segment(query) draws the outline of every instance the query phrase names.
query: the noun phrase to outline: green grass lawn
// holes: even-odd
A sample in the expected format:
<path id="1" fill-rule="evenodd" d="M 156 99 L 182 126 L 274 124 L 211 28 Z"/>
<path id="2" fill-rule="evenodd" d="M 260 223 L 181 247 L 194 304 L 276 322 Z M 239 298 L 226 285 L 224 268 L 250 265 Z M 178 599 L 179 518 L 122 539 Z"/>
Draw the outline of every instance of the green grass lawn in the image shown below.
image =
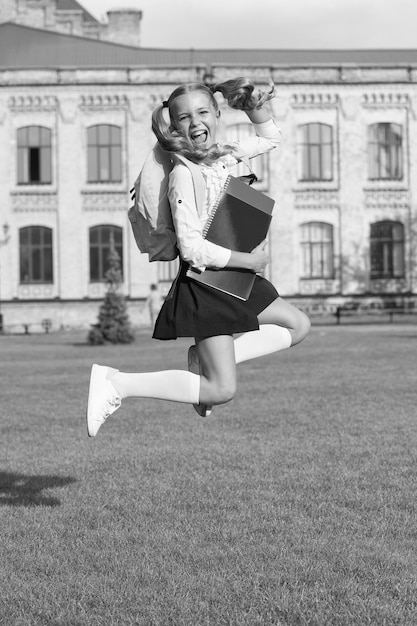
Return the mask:
<path id="1" fill-rule="evenodd" d="M 87 438 L 84 420 L 89 374 L 92 361 L 130 371 L 185 367 L 189 341 L 157 342 L 141 332 L 130 346 L 92 347 L 84 344 L 85 335 L 67 334 L 0 337 L 1 423 L 0 515 L 0 624 L 6 626 L 144 626 L 369 625 L 417 625 L 417 330 L 415 325 L 380 324 L 376 325 L 314 327 L 306 341 L 293 349 L 239 366 L 239 396 L 227 406 L 216 407 L 212 417 L 203 420 L 187 405 L 129 398 L 93 440 Z"/>

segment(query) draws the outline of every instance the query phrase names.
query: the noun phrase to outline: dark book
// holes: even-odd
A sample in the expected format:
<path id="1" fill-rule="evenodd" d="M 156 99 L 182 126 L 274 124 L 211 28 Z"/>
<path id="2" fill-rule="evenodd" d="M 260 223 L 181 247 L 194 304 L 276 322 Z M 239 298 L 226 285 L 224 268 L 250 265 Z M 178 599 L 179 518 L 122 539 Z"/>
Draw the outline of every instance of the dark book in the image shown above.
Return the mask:
<path id="1" fill-rule="evenodd" d="M 234 251 L 245 252 L 250 252 L 266 238 L 272 217 L 274 200 L 261 192 L 253 188 L 238 178 L 229 176 L 205 227 L 204 237 L 209 241 Z M 186 273 L 189 278 L 243 300 L 247 300 L 253 287 L 256 274 L 249 270 L 232 268 L 209 269 L 202 272 L 190 267 Z"/>

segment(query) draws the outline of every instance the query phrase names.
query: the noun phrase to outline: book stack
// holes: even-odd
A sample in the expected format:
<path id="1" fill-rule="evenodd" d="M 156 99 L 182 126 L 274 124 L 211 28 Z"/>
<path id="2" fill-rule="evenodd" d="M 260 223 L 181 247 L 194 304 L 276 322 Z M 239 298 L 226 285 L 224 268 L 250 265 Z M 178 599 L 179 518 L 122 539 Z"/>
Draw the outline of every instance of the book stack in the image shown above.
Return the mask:
<path id="1" fill-rule="evenodd" d="M 206 225 L 203 235 L 209 241 L 234 251 L 245 252 L 250 252 L 266 238 L 271 223 L 274 200 L 261 192 L 251 187 L 240 179 L 233 176 L 229 176 Z M 243 300 L 248 299 L 255 280 L 255 274 L 250 270 L 231 268 L 213 269 L 209 268 L 202 272 L 190 267 L 187 272 L 188 277 L 200 283 Z"/>

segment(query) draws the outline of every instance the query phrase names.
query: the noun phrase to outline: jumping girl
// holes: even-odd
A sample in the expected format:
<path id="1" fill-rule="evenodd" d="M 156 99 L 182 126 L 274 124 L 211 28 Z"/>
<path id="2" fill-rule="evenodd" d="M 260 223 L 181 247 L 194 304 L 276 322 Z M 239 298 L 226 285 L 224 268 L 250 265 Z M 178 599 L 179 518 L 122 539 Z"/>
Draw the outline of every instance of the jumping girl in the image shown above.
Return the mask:
<path id="1" fill-rule="evenodd" d="M 296 345 L 306 337 L 311 324 L 305 314 L 282 299 L 272 284 L 261 276 L 268 262 L 265 241 L 249 253 L 226 249 L 203 239 L 203 230 L 218 196 L 231 170 L 245 157 L 251 158 L 275 148 L 280 142 L 280 131 L 263 105 L 272 98 L 272 93 L 256 91 L 252 82 L 241 78 L 217 84 L 211 89 L 200 83 L 185 84 L 179 87 L 152 114 L 152 129 L 161 147 L 172 154 L 175 164 L 169 178 L 168 194 L 181 261 L 180 269 L 156 320 L 153 337 L 162 340 L 193 336 L 196 344 L 189 349 L 189 370 L 169 370 L 147 373 L 124 373 L 109 367 L 96 365 L 92 366 L 87 413 L 88 436 L 95 436 L 107 417 L 113 413 L 127 397 L 148 397 L 192 404 L 201 416 L 209 415 L 212 407 L 232 400 L 236 392 L 236 364 Z M 242 268 L 253 272 L 257 275 L 249 299 L 244 301 L 193 281 L 185 275 L 190 265 L 203 271 L 206 267 L 219 268 Z M 216 140 L 220 115 L 218 103 L 213 94 L 219 91 L 230 107 L 244 111 L 254 126 L 257 135 L 233 144 L 220 145 Z M 206 187 L 204 208 L 198 212 L 191 172 L 177 154 L 199 165 Z M 164 116 L 168 109 L 169 121 Z"/>

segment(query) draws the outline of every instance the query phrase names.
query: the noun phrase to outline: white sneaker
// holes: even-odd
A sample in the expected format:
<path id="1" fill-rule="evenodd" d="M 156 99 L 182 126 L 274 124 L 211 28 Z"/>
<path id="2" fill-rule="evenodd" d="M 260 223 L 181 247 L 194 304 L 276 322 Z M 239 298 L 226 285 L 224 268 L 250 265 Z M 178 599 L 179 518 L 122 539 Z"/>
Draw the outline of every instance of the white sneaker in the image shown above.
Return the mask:
<path id="1" fill-rule="evenodd" d="M 197 349 L 198 348 L 194 345 L 189 348 L 188 353 L 188 370 L 194 374 L 201 375 L 200 363 Z M 212 411 L 212 407 L 204 404 L 193 404 L 194 408 L 199 415 L 203 417 L 209 417 Z"/>
<path id="2" fill-rule="evenodd" d="M 87 428 L 89 437 L 94 437 L 107 418 L 121 406 L 121 399 L 118 393 L 107 376 L 113 368 L 93 364 L 91 372 L 87 412 Z M 112 370 L 116 373 L 119 370 Z"/>

